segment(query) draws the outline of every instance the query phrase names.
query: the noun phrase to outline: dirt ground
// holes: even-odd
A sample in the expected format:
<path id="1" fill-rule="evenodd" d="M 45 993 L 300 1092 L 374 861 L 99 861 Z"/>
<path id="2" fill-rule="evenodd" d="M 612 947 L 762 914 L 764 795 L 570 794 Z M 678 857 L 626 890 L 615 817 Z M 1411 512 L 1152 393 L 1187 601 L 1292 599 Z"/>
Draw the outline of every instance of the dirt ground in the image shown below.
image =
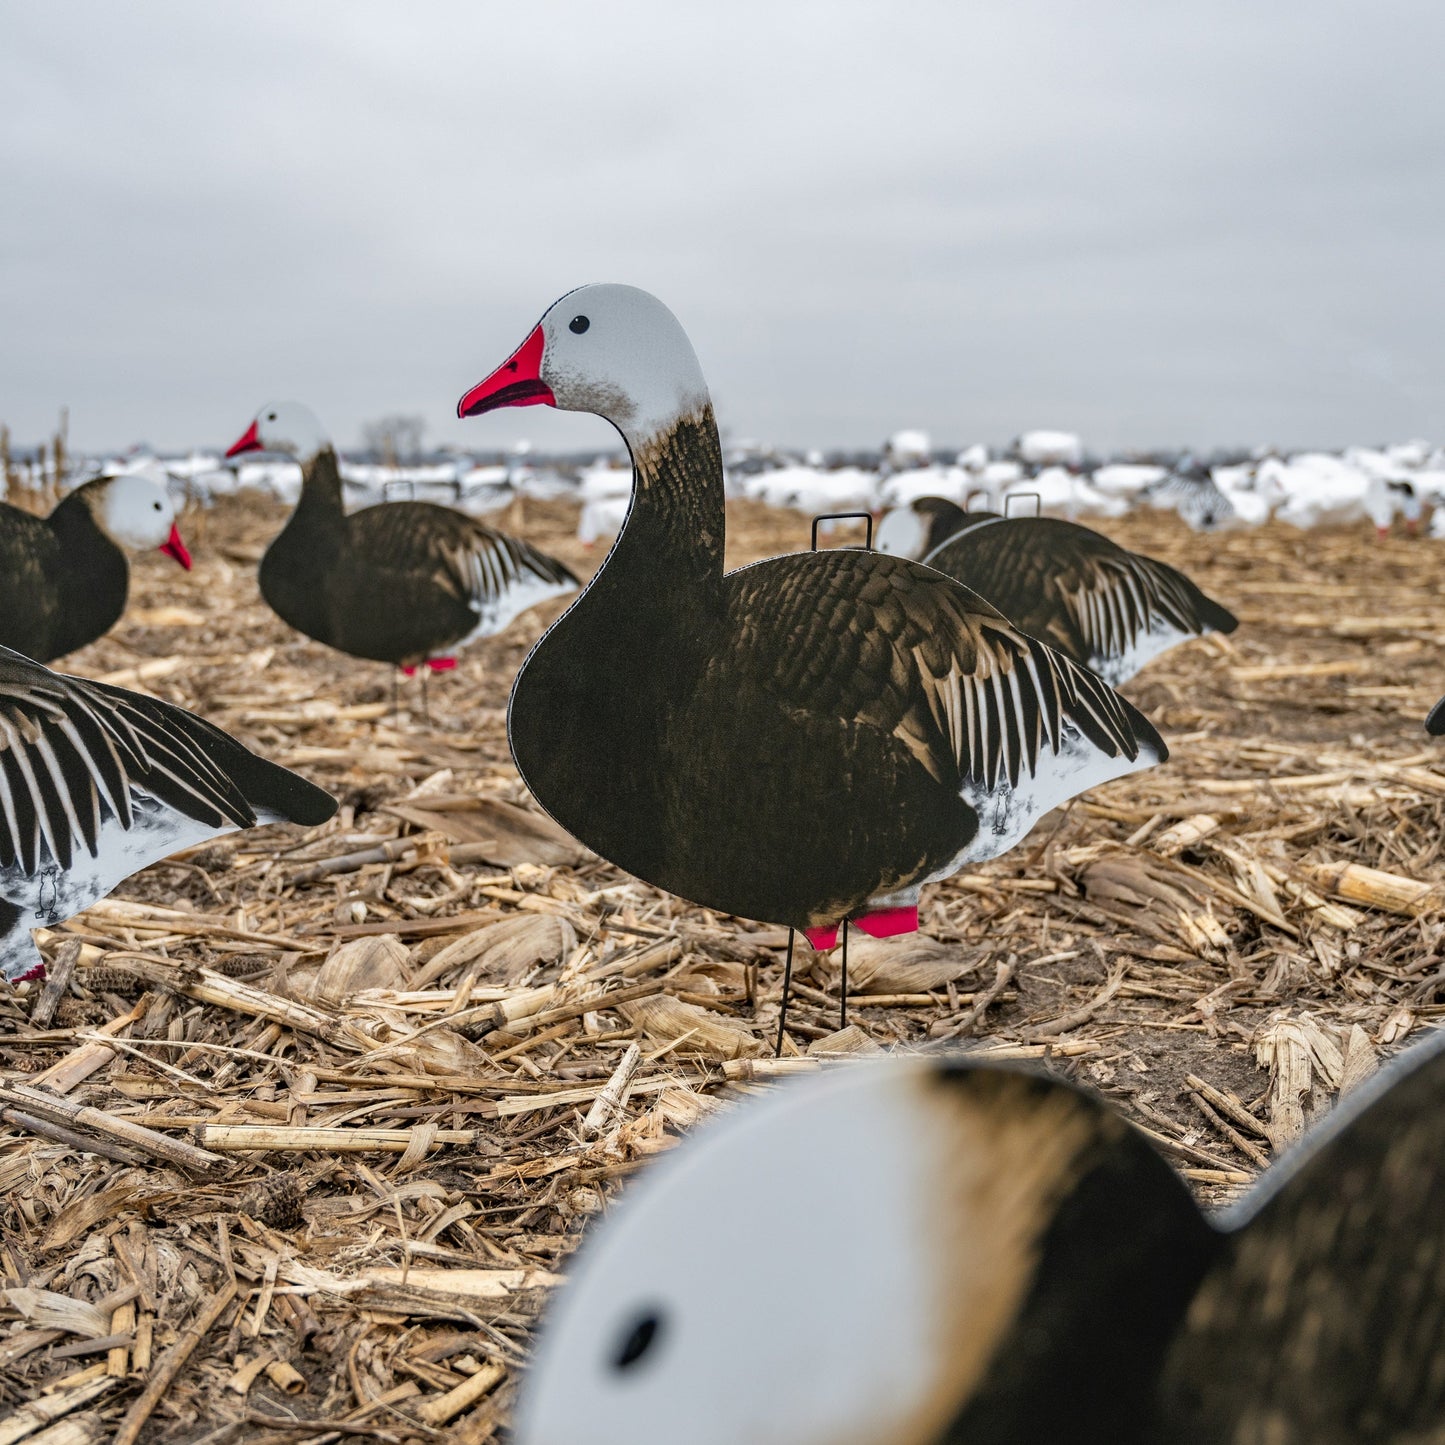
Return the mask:
<path id="1" fill-rule="evenodd" d="M 1124 689 L 1165 733 L 1168 764 L 1107 786 L 1050 817 L 1008 857 L 925 891 L 922 937 L 851 950 L 849 1028 L 838 1032 L 837 961 L 801 948 L 786 1057 L 772 1060 L 785 933 L 680 904 L 583 853 L 532 809 L 507 755 L 504 707 L 513 672 L 556 608 L 532 613 L 429 684 L 429 721 L 414 680 L 392 714 L 390 670 L 335 654 L 292 633 L 260 601 L 254 566 L 282 510 L 233 501 L 185 522 L 196 565 L 188 575 L 159 555 L 140 559 L 123 625 L 64 665 L 190 706 L 338 795 L 342 811 L 324 828 L 245 833 L 154 868 L 41 942 L 68 985 L 63 997 L 0 989 L 0 1411 L 42 1401 L 76 1441 L 488 1440 L 505 1431 L 534 1324 L 589 1219 L 692 1123 L 779 1075 L 822 1067 L 822 1056 L 941 1046 L 1036 1062 L 1099 1089 L 1148 1131 L 1211 1206 L 1234 1197 L 1321 1112 L 1441 1013 L 1444 753 L 1420 722 L 1445 685 L 1445 543 L 1354 529 L 1193 535 L 1171 516 L 1145 513 L 1103 528 L 1124 543 L 1179 565 L 1241 618 L 1238 633 L 1176 648 Z M 733 504 L 729 556 L 738 563 L 807 545 L 807 518 Z M 574 507 L 526 502 L 498 520 L 589 573 L 602 557 L 574 543 Z M 9 1090 L 40 1082 L 71 1112 L 34 1118 Z"/>

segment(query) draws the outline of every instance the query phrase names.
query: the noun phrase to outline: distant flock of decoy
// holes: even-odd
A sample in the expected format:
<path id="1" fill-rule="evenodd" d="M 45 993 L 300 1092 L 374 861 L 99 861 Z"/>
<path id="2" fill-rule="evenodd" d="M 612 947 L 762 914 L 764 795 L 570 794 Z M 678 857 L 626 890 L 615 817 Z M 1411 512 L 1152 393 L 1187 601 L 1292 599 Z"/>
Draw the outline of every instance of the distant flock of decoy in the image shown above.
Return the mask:
<path id="1" fill-rule="evenodd" d="M 1013 848 L 1044 813 L 1092 786 L 1166 760 L 1154 725 L 1113 689 L 1174 643 L 1237 624 L 1182 573 L 1069 521 L 981 514 L 922 498 L 882 520 L 877 546 L 794 553 L 725 573 L 724 469 L 706 381 L 683 328 L 660 301 L 635 288 L 599 284 L 564 295 L 503 365 L 461 397 L 459 416 L 537 404 L 603 415 L 624 437 L 634 465 L 632 504 L 602 567 L 526 656 L 511 689 L 507 732 L 518 770 L 540 806 L 596 853 L 644 881 L 711 909 L 789 928 L 784 1012 L 797 930 L 822 949 L 846 942 L 849 925 L 879 937 L 916 929 L 921 886 Z M 1402 1084 L 1265 1201 L 1235 1235 L 1204 1223 L 1170 1172 L 1112 1115 L 1060 1085 L 982 1070 L 916 1070 L 847 1085 L 777 1109 L 682 1165 L 596 1252 L 556 1329 L 529 1440 L 1026 1440 L 1088 1420 L 1079 1440 L 1324 1441 L 1333 1434 L 1273 1432 L 1268 1411 L 1230 1416 L 1181 1401 L 1242 1396 L 1248 1372 L 1217 1336 L 1279 1258 L 1316 1264 L 1280 1221 L 1300 1210 L 1345 1208 L 1321 1170 L 1388 1111 Z M 181 708 L 43 666 L 105 633 L 125 608 L 129 549 L 159 547 L 190 567 L 165 487 L 142 476 L 87 482 L 43 519 L 0 505 L 0 973 L 14 982 L 44 972 L 30 930 L 69 919 L 137 870 L 181 848 L 265 821 L 317 825 L 337 806 L 326 794 Z M 524 609 L 582 586 L 558 560 L 445 506 L 403 501 L 345 513 L 335 451 L 309 410 L 290 402 L 264 407 L 227 455 L 260 450 L 293 454 L 304 473 L 300 501 L 259 564 L 260 594 L 290 627 L 338 651 L 406 669 L 445 670 L 469 641 L 498 632 Z M 653 1219 L 694 1208 L 749 1233 L 689 1276 L 681 1240 Z M 758 1196 L 780 1220 L 824 1220 L 816 1268 L 801 1263 L 794 1230 L 755 1225 Z M 750 1386 L 735 1388 L 725 1335 L 746 1306 L 764 1323 L 746 1339 Z M 1065 1381 L 1089 1407 L 1073 1418 L 1040 1380 Z M 1150 1412 L 1213 1423 L 1148 1435 Z M 615 1317 L 635 1297 L 636 1326 L 620 1345 Z M 1441 1399 L 1436 1341 L 1430 1398 Z"/>

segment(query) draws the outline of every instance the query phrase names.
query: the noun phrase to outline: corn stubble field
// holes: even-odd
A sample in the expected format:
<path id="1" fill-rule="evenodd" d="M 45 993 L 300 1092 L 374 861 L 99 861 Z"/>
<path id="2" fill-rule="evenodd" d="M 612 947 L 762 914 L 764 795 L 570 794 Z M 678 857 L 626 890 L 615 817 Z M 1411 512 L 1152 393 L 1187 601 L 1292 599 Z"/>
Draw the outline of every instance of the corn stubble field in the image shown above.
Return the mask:
<path id="1" fill-rule="evenodd" d="M 953 1047 L 1060 1071 L 1110 1097 L 1171 1156 L 1208 1205 L 1232 1199 L 1319 1114 L 1440 1013 L 1445 754 L 1420 728 L 1445 681 L 1440 542 L 1280 527 L 1201 538 L 1161 513 L 1104 525 L 1115 539 L 1179 565 L 1241 617 L 1235 636 L 1192 643 L 1157 661 L 1125 689 L 1166 734 L 1172 760 L 1075 801 L 1004 859 L 925 891 L 922 936 L 850 949 L 850 1027 L 838 1033 L 837 964 L 803 945 L 785 1058 L 772 1060 L 785 932 L 707 913 L 642 886 L 581 850 L 531 806 L 507 755 L 504 703 L 516 666 L 556 609 L 530 614 L 431 684 L 428 723 L 412 681 L 393 716 L 389 670 L 343 657 L 291 633 L 259 600 L 254 564 L 283 514 L 247 501 L 188 519 L 195 573 L 150 556 L 136 565 L 130 613 L 114 634 L 66 661 L 66 669 L 145 689 L 195 709 L 336 793 L 341 814 L 319 830 L 244 833 L 151 870 L 43 941 L 56 986 L 0 995 L 0 1406 L 66 1422 L 66 1441 L 488 1440 L 505 1431 L 535 1323 L 589 1220 L 690 1125 L 777 1077 L 887 1048 Z M 730 558 L 736 564 L 807 544 L 806 517 L 733 503 Z M 530 502 L 501 521 L 589 573 L 602 559 L 574 543 L 575 508 Z M 759 1210 L 759 1229 L 807 1227 Z"/>

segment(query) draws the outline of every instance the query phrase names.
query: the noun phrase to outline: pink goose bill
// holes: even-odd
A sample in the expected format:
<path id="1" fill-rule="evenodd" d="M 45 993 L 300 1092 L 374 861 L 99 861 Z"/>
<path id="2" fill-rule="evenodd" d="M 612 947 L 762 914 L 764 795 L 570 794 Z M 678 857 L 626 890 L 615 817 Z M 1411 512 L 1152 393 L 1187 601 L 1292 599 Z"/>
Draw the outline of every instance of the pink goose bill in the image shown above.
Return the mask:
<path id="1" fill-rule="evenodd" d="M 171 557 L 185 570 L 190 571 L 192 567 L 192 558 L 179 532 L 177 525 L 173 522 L 168 538 L 158 549 Z"/>
<path id="2" fill-rule="evenodd" d="M 225 457 L 229 459 L 247 452 L 263 450 L 258 435 L 257 423 L 253 421 L 245 433 L 226 450 Z"/>
<path id="3" fill-rule="evenodd" d="M 457 413 L 460 418 L 478 415 L 500 407 L 544 404 L 555 407 L 556 401 L 551 388 L 539 376 L 546 338 L 540 324 L 509 359 L 488 377 L 466 393 L 458 403 Z"/>

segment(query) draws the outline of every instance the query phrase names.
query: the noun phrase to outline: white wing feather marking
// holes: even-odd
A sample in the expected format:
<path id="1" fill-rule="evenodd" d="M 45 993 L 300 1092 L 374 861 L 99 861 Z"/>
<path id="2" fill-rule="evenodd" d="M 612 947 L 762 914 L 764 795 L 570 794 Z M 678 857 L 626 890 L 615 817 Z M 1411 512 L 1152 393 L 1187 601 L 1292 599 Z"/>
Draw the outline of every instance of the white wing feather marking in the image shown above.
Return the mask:
<path id="1" fill-rule="evenodd" d="M 972 672 L 956 666 L 940 677 L 928 666 L 922 647 L 915 646 L 911 653 L 938 737 L 932 745 L 905 723 L 898 734 L 936 777 L 943 771 L 933 748 L 941 748 L 960 775 L 986 790 L 1015 789 L 1024 777 L 1038 777 L 1042 760 L 1083 749 L 1128 764 L 1138 756 L 1138 742 L 1121 700 L 1100 679 L 1034 639 L 990 625 L 979 638 Z"/>
<path id="2" fill-rule="evenodd" d="M 458 649 L 473 639 L 500 632 L 519 613 L 545 599 L 575 590 L 577 583 L 559 576 L 561 565 L 504 534 L 477 533 L 470 545 L 446 548 L 440 557 L 478 622 L 472 631 L 453 645 Z"/>
<path id="3" fill-rule="evenodd" d="M 1133 673 L 1134 667 L 1123 670 L 1107 665 L 1138 653 L 1141 658 L 1154 655 L 1176 639 L 1199 635 L 1209 629 L 1198 615 L 1197 603 L 1171 570 L 1132 555 L 1125 558 L 1094 559 L 1081 584 L 1062 594 L 1089 650 L 1091 667 L 1118 682 Z"/>
<path id="4" fill-rule="evenodd" d="M 95 856 L 107 816 L 127 830 L 134 821 L 132 789 L 149 792 L 142 778 L 166 779 L 205 813 L 219 814 L 218 824 L 245 825 L 249 811 L 228 798 L 228 779 L 217 763 L 183 732 L 143 715 L 125 702 L 77 679 L 56 677 L 55 686 L 8 683 L 8 706 L 0 708 L 0 754 L 11 761 L 0 773 L 0 841 L 26 871 L 84 850 Z M 63 758 L 57 744 L 66 743 L 71 756 Z"/>

